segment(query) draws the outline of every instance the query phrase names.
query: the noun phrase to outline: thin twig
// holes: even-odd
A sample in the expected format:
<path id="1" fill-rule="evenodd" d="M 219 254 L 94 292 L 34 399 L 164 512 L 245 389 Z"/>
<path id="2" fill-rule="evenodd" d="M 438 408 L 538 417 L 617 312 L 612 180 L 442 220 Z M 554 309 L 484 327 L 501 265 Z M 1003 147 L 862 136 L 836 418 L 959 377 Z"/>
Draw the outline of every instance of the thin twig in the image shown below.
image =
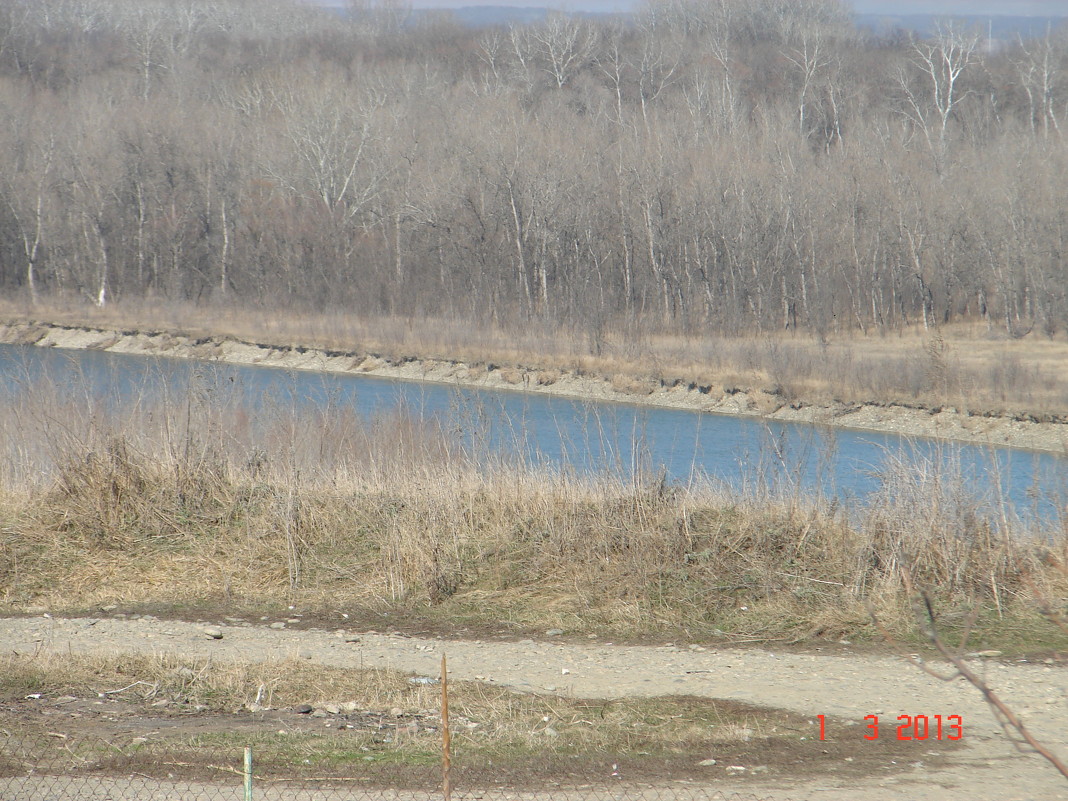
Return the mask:
<path id="1" fill-rule="evenodd" d="M 979 690 L 990 707 L 1003 731 L 1016 748 L 1022 750 L 1025 744 L 1055 767 L 1061 775 L 1068 779 L 1068 766 L 1051 750 L 1039 741 L 1012 710 L 994 691 L 987 682 L 970 668 L 962 655 L 964 646 L 974 624 L 977 613 L 973 609 L 959 649 L 952 649 L 942 639 L 937 628 L 937 619 L 930 593 L 925 589 L 919 591 L 918 596 L 923 605 L 923 612 L 914 608 L 918 624 L 938 653 L 952 665 L 954 671 L 948 674 L 933 669 L 922 659 L 912 654 L 903 654 L 907 660 L 931 675 L 943 681 L 952 681 L 958 678 L 963 678 Z M 876 627 L 892 647 L 902 653 L 900 646 L 878 619 L 873 610 L 869 610 Z M 913 594 L 911 577 L 906 567 L 902 567 L 906 589 Z"/>
<path id="2" fill-rule="evenodd" d="M 781 576 L 810 581 L 825 584 L 843 587 L 846 585 L 842 583 L 834 581 L 825 580 L 804 576 L 802 576 L 776 571 L 776 574 Z"/>
<path id="3" fill-rule="evenodd" d="M 208 769 L 221 772 L 230 773 L 240 776 L 244 776 L 244 771 L 233 768 L 229 766 L 198 763 L 192 763 L 176 761 L 168 761 L 161 764 L 176 767 L 186 767 L 200 769 Z"/>
<path id="4" fill-rule="evenodd" d="M 132 683 L 120 689 L 108 691 L 103 691 L 98 694 L 102 696 L 121 693 L 139 685 L 144 685 L 152 687 L 153 691 L 152 696 L 158 692 L 158 683 L 153 683 L 140 680 Z"/>

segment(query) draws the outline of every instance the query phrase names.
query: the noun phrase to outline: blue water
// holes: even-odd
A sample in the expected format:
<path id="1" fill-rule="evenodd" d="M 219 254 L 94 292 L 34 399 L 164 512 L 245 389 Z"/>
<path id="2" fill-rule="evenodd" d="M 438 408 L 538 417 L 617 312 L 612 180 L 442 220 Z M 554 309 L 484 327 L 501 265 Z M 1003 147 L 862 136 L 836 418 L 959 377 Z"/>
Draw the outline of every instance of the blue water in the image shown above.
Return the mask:
<path id="1" fill-rule="evenodd" d="M 63 388 L 69 400 L 118 405 L 149 401 L 158 396 L 178 401 L 190 392 L 224 397 L 255 414 L 270 409 L 349 408 L 366 420 L 401 409 L 417 418 L 436 421 L 443 430 L 453 433 L 476 458 L 519 457 L 536 464 L 580 472 L 607 471 L 628 477 L 640 474 L 676 484 L 704 481 L 774 493 L 821 493 L 855 505 L 879 490 L 889 462 L 930 477 L 957 476 L 968 489 L 995 504 L 1005 499 L 1024 517 L 1052 519 L 1064 511 L 1068 497 L 1068 458 L 1012 448 L 991 448 L 802 424 L 791 424 L 623 403 L 582 401 L 552 396 L 388 379 L 363 375 L 328 374 L 97 352 L 0 345 L 0 393 L 18 392 L 41 377 Z"/>

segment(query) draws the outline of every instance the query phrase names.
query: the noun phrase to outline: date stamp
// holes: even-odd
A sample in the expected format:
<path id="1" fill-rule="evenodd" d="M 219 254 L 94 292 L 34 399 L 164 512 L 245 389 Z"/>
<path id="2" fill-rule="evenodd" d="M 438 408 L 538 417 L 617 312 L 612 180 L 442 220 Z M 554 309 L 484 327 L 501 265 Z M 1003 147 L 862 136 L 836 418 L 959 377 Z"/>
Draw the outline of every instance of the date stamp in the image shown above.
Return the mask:
<path id="1" fill-rule="evenodd" d="M 963 739 L 964 727 L 962 715 L 920 715 L 901 714 L 896 717 L 896 727 L 891 723 L 889 728 L 896 731 L 896 740 L 901 741 L 955 741 Z M 864 717 L 866 732 L 863 736 L 865 740 L 872 741 L 880 739 L 880 717 L 873 714 Z M 826 740 L 826 718 L 822 714 L 816 716 L 819 722 L 820 732 L 819 740 Z"/>

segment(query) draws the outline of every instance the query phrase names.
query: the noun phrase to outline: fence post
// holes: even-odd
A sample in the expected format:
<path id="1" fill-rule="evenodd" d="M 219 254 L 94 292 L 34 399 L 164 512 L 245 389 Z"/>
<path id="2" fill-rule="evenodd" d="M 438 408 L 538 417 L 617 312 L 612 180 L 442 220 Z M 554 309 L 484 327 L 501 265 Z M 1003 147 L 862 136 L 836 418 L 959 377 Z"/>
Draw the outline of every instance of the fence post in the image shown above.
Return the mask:
<path id="1" fill-rule="evenodd" d="M 443 653 L 441 666 L 442 709 L 441 714 L 442 718 L 443 770 L 443 791 L 444 801 L 451 801 L 451 738 L 449 724 L 447 671 L 447 659 Z"/>
<path id="2" fill-rule="evenodd" d="M 252 788 L 253 777 L 252 776 L 253 771 L 252 766 L 252 748 L 249 746 L 244 748 L 244 801 L 252 801 L 253 797 Z"/>

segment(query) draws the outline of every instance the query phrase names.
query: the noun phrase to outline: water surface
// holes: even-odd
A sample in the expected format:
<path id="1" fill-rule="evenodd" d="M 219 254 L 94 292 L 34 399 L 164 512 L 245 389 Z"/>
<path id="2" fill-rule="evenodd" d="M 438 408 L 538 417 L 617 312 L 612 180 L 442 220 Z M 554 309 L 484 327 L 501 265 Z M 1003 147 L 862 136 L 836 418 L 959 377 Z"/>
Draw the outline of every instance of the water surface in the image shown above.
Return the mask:
<path id="1" fill-rule="evenodd" d="M 357 374 L 319 373 L 144 356 L 0 345 L 0 391 L 18 393 L 42 378 L 62 387 L 70 399 L 87 404 L 134 404 L 167 397 L 172 402 L 194 392 L 235 399 L 253 415 L 280 407 L 298 411 L 328 407 L 349 409 L 368 421 L 401 408 L 418 419 L 433 420 L 458 435 L 473 454 L 517 456 L 539 465 L 582 472 L 609 471 L 627 477 L 642 474 L 678 484 L 709 480 L 738 488 L 780 493 L 822 493 L 855 505 L 877 492 L 890 465 L 934 481 L 957 482 L 995 506 L 1005 500 L 1026 517 L 1052 518 L 1063 510 L 1068 493 L 1068 460 L 1059 455 L 1002 447 L 996 448 L 879 433 L 603 401 L 588 401 L 549 395 L 400 380 Z"/>

